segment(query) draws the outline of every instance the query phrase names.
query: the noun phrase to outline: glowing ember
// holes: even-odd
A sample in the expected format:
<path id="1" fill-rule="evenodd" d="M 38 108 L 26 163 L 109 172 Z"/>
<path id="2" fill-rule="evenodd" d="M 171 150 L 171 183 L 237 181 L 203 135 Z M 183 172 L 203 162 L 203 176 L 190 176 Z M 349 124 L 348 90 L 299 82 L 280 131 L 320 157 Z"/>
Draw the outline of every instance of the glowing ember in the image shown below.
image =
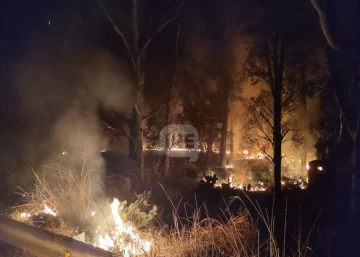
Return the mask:
<path id="1" fill-rule="evenodd" d="M 94 245 L 106 250 L 111 250 L 116 247 L 118 250 L 122 251 L 125 257 L 131 257 L 129 256 L 139 255 L 150 252 L 151 248 L 151 242 L 146 240 L 141 239 L 139 234 L 135 230 L 134 226 L 126 222 L 120 217 L 119 210 L 120 202 L 116 197 L 111 205 L 112 214 L 113 216 L 114 226 L 112 230 L 104 236 L 98 236 L 98 242 Z"/>
<path id="2" fill-rule="evenodd" d="M 261 153 L 256 153 L 258 154 L 254 154 L 246 156 L 245 159 L 263 159 L 265 158 L 265 154 Z"/>
<path id="3" fill-rule="evenodd" d="M 227 169 L 233 169 L 234 168 L 233 164 L 229 164 L 224 167 Z"/>
<path id="4" fill-rule="evenodd" d="M 51 215 L 55 217 L 56 217 L 57 213 L 56 215 L 56 211 L 55 213 L 48 205 L 44 204 L 44 208 L 43 213 Z"/>
<path id="5" fill-rule="evenodd" d="M 25 213 L 21 213 L 20 216 L 22 219 L 27 219 L 31 217 L 31 214 L 27 213 L 23 212 Z"/>

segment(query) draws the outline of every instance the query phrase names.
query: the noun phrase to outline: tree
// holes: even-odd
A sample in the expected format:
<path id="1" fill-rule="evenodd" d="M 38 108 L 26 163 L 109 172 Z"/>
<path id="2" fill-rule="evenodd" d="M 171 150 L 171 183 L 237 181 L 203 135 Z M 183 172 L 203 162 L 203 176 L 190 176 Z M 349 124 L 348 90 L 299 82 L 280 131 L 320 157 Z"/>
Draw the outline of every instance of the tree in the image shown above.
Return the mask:
<path id="1" fill-rule="evenodd" d="M 290 7 L 289 2 L 279 0 L 270 2 L 259 1 L 262 14 L 253 22 L 252 22 L 247 30 L 252 37 L 252 41 L 249 50 L 249 55 L 246 62 L 245 75 L 252 80 L 253 84 L 261 82 L 265 85 L 273 98 L 272 105 L 273 115 L 274 164 L 275 194 L 280 197 L 281 191 L 281 161 L 282 155 L 281 140 L 282 136 L 281 128 L 282 110 L 283 98 L 287 93 L 283 91 L 290 91 L 297 97 L 302 97 L 302 103 L 306 106 L 306 98 L 312 91 L 312 84 L 317 85 L 313 79 L 308 67 L 313 60 L 309 57 L 315 50 L 315 57 L 317 54 L 318 46 L 314 42 L 314 32 L 312 26 L 314 20 L 312 16 L 306 15 L 306 11 L 312 6 L 306 5 L 301 1 L 293 1 Z M 313 47 L 314 50 L 309 51 L 309 56 L 303 54 Z M 303 69 L 302 75 L 298 72 Z M 297 89 L 289 89 L 294 86 Z"/>
<path id="2" fill-rule="evenodd" d="M 205 145 L 207 160 L 209 160 L 212 153 L 213 144 L 219 139 L 221 125 L 223 114 L 222 109 L 218 108 L 218 104 L 222 103 L 222 93 L 219 94 L 220 82 L 212 79 L 211 69 L 205 64 L 190 57 L 182 72 L 178 90 L 179 97 L 184 111 L 179 116 L 177 121 L 182 122 L 189 123 L 195 127 L 198 131 L 201 142 L 201 145 Z"/>
<path id="3" fill-rule="evenodd" d="M 283 136 L 281 129 L 282 107 L 283 82 L 285 59 L 285 37 L 284 32 L 280 32 L 274 32 L 270 38 L 263 41 L 254 43 L 250 50 L 248 59 L 246 63 L 246 70 L 247 76 L 251 77 L 254 83 L 258 83 L 259 79 L 266 83 L 269 87 L 270 94 L 272 98 L 272 105 L 270 109 L 272 114 L 272 121 L 267 123 L 272 126 L 272 142 L 273 154 L 272 161 L 274 164 L 274 180 L 275 194 L 277 198 L 281 198 L 281 163 L 282 155 L 281 148 Z M 270 96 L 266 94 L 265 96 Z"/>
<path id="4" fill-rule="evenodd" d="M 148 31 L 141 26 L 144 21 L 142 16 L 139 15 L 140 11 L 138 0 L 132 0 L 131 11 L 131 29 L 121 29 L 113 17 L 105 6 L 102 0 L 100 0 L 101 8 L 115 31 L 120 37 L 126 49 L 128 56 L 128 63 L 134 82 L 133 105 L 131 115 L 128 121 L 129 129 L 129 156 L 140 165 L 138 166 L 142 171 L 144 166 L 143 151 L 143 121 L 153 114 L 147 116 L 143 116 L 144 93 L 145 75 L 144 64 L 145 66 L 147 48 L 152 41 L 155 35 L 163 30 L 167 24 L 176 19 L 183 4 L 182 1 L 176 10 L 175 15 L 164 22 L 160 22 L 157 28 L 151 32 L 151 30 Z M 153 17 L 145 21 L 152 23 Z"/>
<path id="5" fill-rule="evenodd" d="M 176 82 L 178 73 L 178 57 L 180 32 L 181 26 L 181 21 L 179 17 L 178 22 L 178 27 L 176 35 L 175 57 L 175 65 L 174 69 L 173 80 L 168 89 L 167 96 L 166 118 L 166 120 L 168 125 L 172 123 L 172 112 L 171 110 L 173 102 L 173 98 L 172 96 L 174 87 L 176 86 Z M 165 154 L 164 169 L 164 175 L 167 176 L 170 174 L 170 156 L 166 155 Z"/>
<path id="6" fill-rule="evenodd" d="M 223 3 L 223 11 L 224 11 L 223 15 L 224 19 L 223 24 L 223 30 L 224 32 L 222 46 L 223 58 L 222 56 L 223 64 L 222 85 L 224 110 L 221 130 L 220 149 L 220 156 L 219 167 L 225 167 L 226 163 L 227 140 L 228 136 L 228 127 L 230 96 L 232 87 L 231 72 L 231 67 L 230 63 L 231 55 L 231 37 L 229 25 L 229 5 L 226 0 Z"/>
<path id="7" fill-rule="evenodd" d="M 258 96 L 254 97 L 249 100 L 243 100 L 246 107 L 246 114 L 244 118 L 244 129 L 245 133 L 244 137 L 248 145 L 255 146 L 257 151 L 259 151 L 274 165 L 274 127 L 273 97 L 271 92 L 262 89 Z M 295 98 L 295 92 L 288 90 L 283 90 L 281 108 L 281 143 L 292 140 L 291 141 L 296 144 L 301 143 L 301 136 L 299 135 L 300 129 L 300 125 L 297 118 L 294 114 L 300 103 Z M 288 88 L 296 90 L 292 87 Z"/>
<path id="8" fill-rule="evenodd" d="M 306 168 L 308 150 L 310 146 L 309 137 L 310 139 L 310 124 L 312 119 L 316 118 L 317 112 L 309 112 L 309 108 L 311 107 L 311 101 L 317 99 L 326 88 L 328 83 L 328 74 L 325 61 L 324 60 L 323 46 L 318 37 L 310 35 L 306 40 L 302 40 L 288 49 L 288 59 L 287 66 L 291 66 L 296 74 L 294 74 L 294 85 L 297 89 L 296 100 L 298 104 L 298 108 L 295 110 L 298 122 L 299 122 L 299 131 L 298 133 L 301 137 L 301 144 L 297 144 L 297 147 L 300 151 L 300 166 L 301 174 L 305 175 L 307 171 Z"/>
<path id="9" fill-rule="evenodd" d="M 261 82 L 266 88 L 266 90 L 271 98 L 272 105 L 269 109 L 272 113 L 272 120 L 268 122 L 272 125 L 272 161 L 274 165 L 274 189 L 276 202 L 275 205 L 276 220 L 275 229 L 275 234 L 281 255 L 285 255 L 284 232 L 284 216 L 283 212 L 284 204 L 282 200 L 281 186 L 282 160 L 283 156 L 282 151 L 282 143 L 284 138 L 284 134 L 289 128 L 285 129 L 283 122 L 287 122 L 287 120 L 283 120 L 286 103 L 288 100 L 293 99 L 292 94 L 297 94 L 297 72 L 291 62 L 291 53 L 297 42 L 306 36 L 306 31 L 303 25 L 309 23 L 309 16 L 304 15 L 303 1 L 290 1 L 277 0 L 275 1 L 259 1 L 262 12 L 254 24 L 250 24 L 248 31 L 252 36 L 252 40 L 249 50 L 249 54 L 246 64 L 245 73 L 247 77 L 251 78 L 254 84 Z"/>
<path id="10" fill-rule="evenodd" d="M 344 122 L 347 132 L 351 138 L 352 144 L 352 178 L 351 217 L 349 225 L 348 238 L 353 240 L 360 226 L 359 216 L 360 218 L 360 160 L 359 156 L 360 144 L 360 66 L 360 46 L 359 42 L 360 34 L 360 30 L 358 27 L 360 16 L 360 12 L 357 1 L 347 1 L 345 4 L 335 0 L 326 0 L 321 3 L 316 0 L 311 0 L 312 5 L 318 14 L 322 31 L 325 38 L 328 44 L 327 53 L 328 65 L 330 76 L 330 84 L 333 90 L 340 109 L 341 117 Z M 350 241 L 350 248 L 348 242 L 342 254 L 348 256 L 355 256 L 357 253 L 355 241 Z"/>

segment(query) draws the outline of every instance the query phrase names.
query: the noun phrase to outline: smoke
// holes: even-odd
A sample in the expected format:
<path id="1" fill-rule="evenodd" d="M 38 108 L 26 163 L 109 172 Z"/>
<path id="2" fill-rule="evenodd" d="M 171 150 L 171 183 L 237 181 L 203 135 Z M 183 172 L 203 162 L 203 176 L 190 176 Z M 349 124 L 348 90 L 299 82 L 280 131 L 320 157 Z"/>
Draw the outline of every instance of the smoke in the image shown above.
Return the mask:
<path id="1" fill-rule="evenodd" d="M 66 31 L 62 29 L 65 25 L 56 27 L 56 22 L 53 22 L 44 35 L 36 38 L 27 53 L 22 60 L 15 63 L 12 69 L 12 78 L 17 90 L 17 102 L 16 115 L 21 124 L 22 130 L 19 140 L 23 150 L 21 154 L 25 163 L 25 167 L 15 182 L 26 188 L 30 187 L 32 175 L 31 166 L 36 172 L 44 173 L 46 169 L 40 167 L 44 164 L 60 164 L 81 170 L 81 166 L 85 156 L 91 156 L 92 162 L 102 163 L 101 150 L 107 146 L 107 140 L 104 134 L 104 128 L 96 122 L 97 109 L 100 104 L 105 109 L 127 114 L 131 109 L 132 82 L 124 71 L 124 63 L 113 54 L 90 44 L 79 34 L 84 25 L 80 22 L 66 25 L 73 29 Z M 94 197 L 103 194 L 104 165 L 100 165 L 99 171 L 91 176 L 91 190 Z M 80 18 L 75 15 L 77 22 Z M 65 19 L 60 19 L 63 23 Z"/>

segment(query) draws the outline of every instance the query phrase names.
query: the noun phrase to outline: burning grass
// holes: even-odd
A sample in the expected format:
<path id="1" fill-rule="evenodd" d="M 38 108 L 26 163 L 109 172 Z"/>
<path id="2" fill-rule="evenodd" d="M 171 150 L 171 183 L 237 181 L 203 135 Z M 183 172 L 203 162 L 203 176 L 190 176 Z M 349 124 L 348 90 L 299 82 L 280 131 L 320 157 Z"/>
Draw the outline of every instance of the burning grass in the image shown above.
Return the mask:
<path id="1" fill-rule="evenodd" d="M 243 215 L 233 216 L 226 209 L 223 213 L 226 220 L 217 220 L 209 217 L 201 218 L 200 209 L 196 208 L 191 217 L 180 217 L 173 204 L 174 227 L 170 227 L 161 223 L 157 216 L 157 208 L 153 206 L 148 206 L 147 200 L 150 195 L 146 194 L 130 205 L 125 201 L 121 202 L 117 199 L 113 199 L 112 203 L 94 197 L 92 189 L 93 184 L 92 177 L 93 173 L 98 172 L 98 164 L 93 165 L 86 158 L 84 163 L 79 171 L 58 165 L 48 166 L 53 173 L 41 176 L 34 172 L 35 177 L 34 190 L 28 193 L 21 191 L 26 203 L 13 209 L 12 218 L 58 234 L 73 237 L 85 232 L 83 241 L 93 245 L 113 252 L 115 256 L 135 257 L 133 256 L 162 257 L 239 256 L 249 257 L 256 256 L 268 256 L 277 257 L 281 256 L 276 251 L 276 242 L 273 238 L 270 225 L 267 226 L 269 230 L 268 238 L 264 240 L 260 238 L 257 226 L 245 211 Z M 268 224 L 273 223 L 263 215 L 263 221 Z"/>

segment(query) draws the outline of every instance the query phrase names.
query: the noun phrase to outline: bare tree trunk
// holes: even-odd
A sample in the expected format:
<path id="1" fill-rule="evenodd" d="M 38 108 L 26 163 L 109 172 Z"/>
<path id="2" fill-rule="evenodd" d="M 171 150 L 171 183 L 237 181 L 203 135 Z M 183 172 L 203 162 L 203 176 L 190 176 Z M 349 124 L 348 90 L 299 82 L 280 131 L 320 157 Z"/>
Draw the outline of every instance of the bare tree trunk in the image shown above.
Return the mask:
<path id="1" fill-rule="evenodd" d="M 273 146 L 274 154 L 273 152 L 274 174 L 274 182 L 275 196 L 277 199 L 281 199 L 281 172 L 282 150 L 282 143 L 283 139 L 282 132 L 282 98 L 283 82 L 284 60 L 284 39 L 282 33 L 274 33 L 272 41 L 272 45 L 273 51 L 272 56 L 274 75 L 273 89 L 272 90 L 274 102 L 274 107 L 273 142 Z"/>
<path id="2" fill-rule="evenodd" d="M 229 111 L 227 106 L 226 109 L 224 116 L 221 130 L 221 134 L 220 149 L 220 167 L 224 167 L 226 166 L 226 162 L 227 140 L 227 133 L 228 128 L 227 124 L 228 120 L 228 113 Z"/>
<path id="3" fill-rule="evenodd" d="M 140 55 L 139 49 L 139 34 L 138 13 L 138 9 L 137 0 L 133 0 L 132 20 L 133 32 L 133 47 L 134 53 L 137 57 L 135 60 L 135 73 L 136 89 L 136 93 L 132 110 L 132 114 L 130 128 L 130 135 L 133 139 L 129 146 L 129 151 L 130 149 L 129 155 L 139 166 L 139 170 L 143 171 L 144 167 L 143 144 L 143 133 L 142 129 L 143 113 L 143 101 L 144 79 L 145 74 L 142 67 L 143 63 L 143 60 Z"/>
<path id="4" fill-rule="evenodd" d="M 176 83 L 178 66 L 178 56 L 179 40 L 181 24 L 181 21 L 179 17 L 178 20 L 178 27 L 176 37 L 175 57 L 175 65 L 173 79 L 172 83 L 169 88 L 167 97 L 167 112 L 166 114 L 167 124 L 170 125 L 172 121 L 171 122 L 171 117 L 172 97 L 172 91 Z M 168 177 L 170 173 L 170 165 L 171 163 L 169 155 L 165 155 L 164 169 L 165 177 Z"/>
<path id="5" fill-rule="evenodd" d="M 282 148 L 283 137 L 282 130 L 282 99 L 283 83 L 284 61 L 285 50 L 284 41 L 284 34 L 276 31 L 272 37 L 272 46 L 273 78 L 272 92 L 274 101 L 273 106 L 273 111 L 274 115 L 273 120 L 273 150 L 274 176 L 275 206 L 275 230 L 274 232 L 279 252 L 279 256 L 285 256 L 284 235 L 285 237 L 284 224 L 285 220 L 284 213 L 285 212 L 284 205 L 282 198 L 281 178 Z"/>
<path id="6" fill-rule="evenodd" d="M 360 64 L 356 63 L 357 59 L 353 60 L 354 64 L 353 71 L 353 77 L 357 84 L 357 98 L 356 105 L 357 103 L 356 118 L 356 128 L 353 134 L 353 168 L 354 166 L 352 177 L 351 205 L 351 210 L 352 216 L 355 222 L 357 222 L 357 228 L 360 228 L 360 187 L 360 156 L 359 158 L 360 150 L 360 73 Z"/>
<path id="7" fill-rule="evenodd" d="M 359 198 L 360 194 L 360 160 L 359 156 L 360 150 L 360 137 L 358 132 L 357 131 L 356 141 L 355 139 L 353 152 L 354 160 L 354 170 L 352 176 L 352 185 L 351 206 L 351 210 L 353 218 L 357 223 L 357 226 L 360 227 L 360 223 L 359 219 L 360 215 L 360 202 Z"/>
<path id="8" fill-rule="evenodd" d="M 274 151 L 274 155 L 273 159 L 274 167 L 274 182 L 275 196 L 277 199 L 281 199 L 281 172 L 282 150 L 282 145 L 281 122 L 281 86 L 279 81 L 275 82 L 274 103 L 274 128 L 273 135 L 274 147 L 273 145 Z"/>
<path id="9" fill-rule="evenodd" d="M 144 119 L 143 116 L 143 97 L 145 73 L 144 67 L 145 59 L 145 55 L 148 46 L 152 40 L 153 36 L 149 36 L 146 40 L 147 40 L 141 48 L 139 38 L 139 30 L 140 32 L 138 14 L 139 9 L 138 6 L 138 0 L 132 0 L 132 40 L 128 41 L 125 35 L 116 24 L 107 11 L 102 1 L 100 1 L 101 8 L 116 32 L 121 38 L 127 50 L 130 60 L 131 67 L 133 72 L 134 80 L 135 92 L 132 98 L 133 103 L 132 108 L 132 113 L 129 125 L 129 156 L 138 164 L 140 169 L 143 171 L 144 167 L 143 144 L 143 135 L 142 124 Z M 168 23 L 176 19 L 184 2 L 181 2 L 177 10 L 175 17 L 168 20 L 160 26 L 158 28 L 155 33 L 162 31 Z"/>
<path id="10" fill-rule="evenodd" d="M 306 176 L 307 171 L 306 168 L 307 163 L 308 143 L 308 130 L 307 109 L 307 92 L 306 73 L 305 60 L 303 59 L 301 60 L 300 69 L 301 91 L 301 96 L 302 112 L 302 135 L 304 138 L 304 142 L 302 146 L 301 157 L 301 167 L 300 165 L 301 176 Z"/>
<path id="11" fill-rule="evenodd" d="M 143 102 L 142 97 L 139 97 L 137 104 L 136 103 L 132 110 L 132 115 L 129 128 L 130 132 L 130 136 L 133 140 L 129 140 L 129 156 L 132 160 L 136 162 L 140 170 L 143 170 L 144 166 L 143 145 L 143 139 L 142 122 L 142 118 Z"/>
<path id="12" fill-rule="evenodd" d="M 234 125 L 233 118 L 231 118 L 230 129 L 230 160 L 233 160 L 234 156 Z"/>
<path id="13" fill-rule="evenodd" d="M 228 128 L 229 106 L 229 102 L 231 87 L 231 82 L 228 64 L 230 55 L 229 52 L 230 50 L 228 26 L 228 20 L 227 5 L 225 0 L 223 5 L 224 11 L 224 25 L 223 50 L 223 81 L 223 85 L 224 93 L 223 91 L 224 97 L 224 114 L 222 122 L 221 134 L 220 145 L 220 158 L 219 167 L 226 167 L 226 161 L 227 139 Z"/>
<path id="14" fill-rule="evenodd" d="M 206 166 L 209 167 L 210 161 L 212 157 L 213 152 L 212 150 L 213 144 L 213 140 L 212 135 L 210 135 L 206 143 L 207 144 L 206 159 Z"/>
<path id="15" fill-rule="evenodd" d="M 329 47 L 327 54 L 330 77 L 332 86 L 335 91 L 335 96 L 339 104 L 341 114 L 348 132 L 352 138 L 353 148 L 352 178 L 351 207 L 350 205 L 351 214 L 348 225 L 344 230 L 338 241 L 339 251 L 335 254 L 352 257 L 358 256 L 358 242 L 357 235 L 360 228 L 360 160 L 359 156 L 360 146 L 360 115 L 359 60 L 359 31 L 358 27 L 359 19 L 359 14 L 358 1 L 347 1 L 346 7 L 348 8 L 349 19 L 350 23 L 346 24 L 347 28 L 352 30 L 351 37 L 344 37 L 349 39 L 342 45 L 337 44 L 336 35 L 336 29 L 339 24 L 337 17 L 337 5 L 341 1 L 330 0 L 324 1 L 322 6 L 318 0 L 311 0 L 312 5 L 318 13 L 322 31 L 328 43 Z M 356 104 L 356 108 L 349 108 L 350 102 L 348 98 L 350 90 L 353 90 L 352 95 L 356 94 L 357 98 Z M 343 67 L 351 58 L 351 67 Z M 351 83 L 356 83 L 356 88 L 351 88 Z M 352 72 L 348 72 L 343 75 L 344 70 L 348 71 L 352 68 Z"/>

